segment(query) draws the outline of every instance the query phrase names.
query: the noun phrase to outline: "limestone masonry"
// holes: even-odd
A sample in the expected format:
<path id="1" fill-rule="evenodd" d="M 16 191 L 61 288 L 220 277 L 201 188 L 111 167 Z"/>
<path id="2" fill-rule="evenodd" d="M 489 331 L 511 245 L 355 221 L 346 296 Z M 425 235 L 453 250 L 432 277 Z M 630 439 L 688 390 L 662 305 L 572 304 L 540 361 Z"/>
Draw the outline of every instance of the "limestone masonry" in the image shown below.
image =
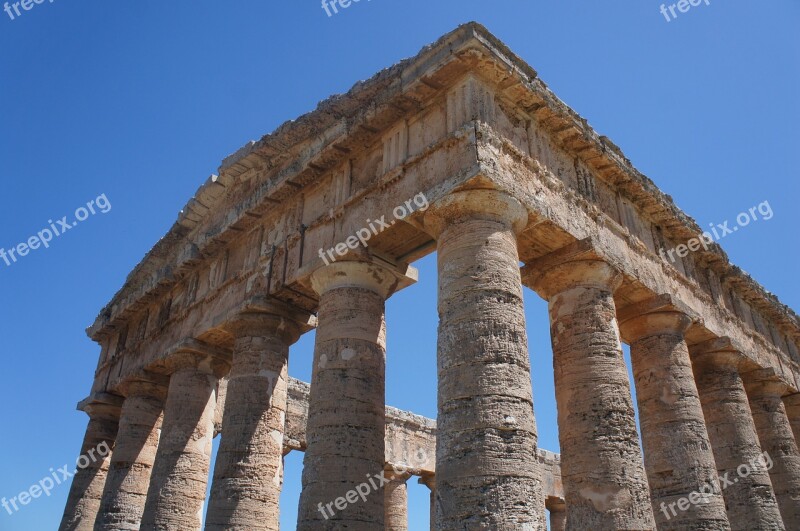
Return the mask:
<path id="1" fill-rule="evenodd" d="M 590 530 L 800 530 L 800 318 L 729 261 L 717 244 L 669 262 L 661 253 L 702 235 L 703 230 L 627 160 L 620 150 L 556 97 L 529 67 L 480 25 L 468 23 L 400 63 L 227 157 L 181 212 L 176 223 L 139 264 L 87 332 L 102 348 L 90 395 L 78 405 L 90 418 L 81 450 L 106 442 L 114 452 L 74 476 L 61 530 L 200 530 L 207 505 L 206 530 L 278 530 L 280 510 L 298 512 L 298 530 L 407 530 L 407 483 L 414 476 L 431 490 L 432 529 L 526 531 L 551 529 Z M 438 258 L 438 415 L 435 421 L 385 406 L 386 299 L 415 283 L 418 273 L 410 264 L 436 250 Z M 549 302 L 561 456 L 538 449 L 522 292 L 526 285 Z M 317 329 L 311 386 L 288 378 L 289 347 L 311 329 Z M 285 453 L 305 451 L 300 507 L 279 507 Z M 377 219 L 396 220 L 332 261 L 320 257 Z M 425 198 L 425 206 L 400 219 L 392 211 L 412 198 Z M 630 344 L 637 404 L 633 400 L 621 343 Z M 765 454 L 772 466 L 740 471 Z M 210 480 L 212 438 L 222 437 Z"/>

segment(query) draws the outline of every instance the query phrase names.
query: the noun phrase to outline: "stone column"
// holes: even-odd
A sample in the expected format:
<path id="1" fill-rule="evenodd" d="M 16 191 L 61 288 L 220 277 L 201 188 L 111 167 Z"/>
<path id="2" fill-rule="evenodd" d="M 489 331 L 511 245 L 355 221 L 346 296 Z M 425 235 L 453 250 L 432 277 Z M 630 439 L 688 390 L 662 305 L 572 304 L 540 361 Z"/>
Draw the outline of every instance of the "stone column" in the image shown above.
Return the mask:
<path id="1" fill-rule="evenodd" d="M 426 475 L 418 478 L 418 483 L 427 486 L 430 492 L 430 531 L 435 531 L 436 529 L 435 523 L 436 511 L 436 489 L 435 485 L 436 483 L 435 476 L 431 475 Z"/>
<path id="2" fill-rule="evenodd" d="M 408 531 L 408 502 L 407 481 L 411 475 L 409 474 L 396 474 L 390 470 L 385 472 L 385 477 L 389 482 L 385 484 L 384 488 L 385 520 L 385 531 Z"/>
<path id="3" fill-rule="evenodd" d="M 115 395 L 102 393 L 89 399 L 90 403 L 79 406 L 90 418 L 77 462 L 77 468 L 69 472 L 74 473 L 65 509 L 59 529 L 61 531 L 92 531 L 99 511 L 110 460 L 110 456 L 117 434 L 122 398 Z"/>
<path id="4" fill-rule="evenodd" d="M 678 530 L 730 530 L 723 497 L 717 488 L 719 484 L 716 466 L 693 373 L 687 345 L 684 335 L 694 320 L 685 313 L 664 308 L 650 313 L 638 313 L 635 306 L 632 313 L 620 312 L 622 333 L 630 345 L 634 379 L 636 387 L 645 464 L 656 522 L 659 531 Z"/>
<path id="5" fill-rule="evenodd" d="M 550 517 L 550 531 L 565 531 L 567 527 L 567 519 L 566 504 L 562 501 L 556 501 L 551 498 L 547 502 L 547 507 Z"/>
<path id="6" fill-rule="evenodd" d="M 407 280 L 387 268 L 366 262 L 340 261 L 317 270 L 311 275 L 312 285 L 320 297 L 307 426 L 307 449 L 305 453 L 298 523 L 298 531 L 313 531 L 352 528 L 362 530 L 382 530 L 384 526 L 384 494 L 380 488 L 385 459 L 385 329 L 384 308 L 386 298 Z"/>
<path id="7" fill-rule="evenodd" d="M 800 524 L 800 453 L 781 397 L 789 390 L 787 386 L 776 377 L 771 369 L 749 372 L 743 376 L 755 425 L 762 451 L 768 464 L 774 464 L 769 471 L 774 493 L 784 522 L 787 529 L 798 528 Z"/>
<path id="8" fill-rule="evenodd" d="M 796 442 L 800 447 L 800 393 L 795 393 L 783 398 L 783 400 L 786 411 Z"/>
<path id="9" fill-rule="evenodd" d="M 540 294 L 549 301 L 563 483 L 567 508 L 567 523 L 570 530 L 655 529 L 655 524 L 636 426 L 631 391 L 618 328 L 613 293 L 622 281 L 621 275 L 611 266 L 595 257 L 589 241 L 581 241 L 526 266 L 525 273 Z"/>
<path id="10" fill-rule="evenodd" d="M 438 411 L 436 462 L 436 529 L 451 530 L 482 527 L 496 529 L 546 529 L 541 468 L 536 456 L 538 436 L 534 417 L 530 369 L 516 235 L 527 225 L 528 212 L 514 197 L 492 190 L 472 190 L 450 194 L 426 211 L 425 228 L 437 238 L 439 283 L 438 306 L 440 320 L 438 334 Z"/>
<path id="11" fill-rule="evenodd" d="M 270 302 L 269 313 L 244 313 L 236 317 L 227 327 L 235 337 L 231 369 L 228 378 L 224 413 L 222 417 L 222 435 L 217 455 L 205 530 L 245 529 L 254 531 L 279 529 L 279 502 L 283 479 L 283 445 L 287 403 L 288 363 L 289 346 L 298 340 L 303 329 L 307 329 L 310 316 L 277 302 Z"/>
<path id="12" fill-rule="evenodd" d="M 100 512 L 95 525 L 95 531 L 138 531 L 140 527 L 153 465 L 157 451 L 168 380 L 157 375 L 144 375 L 121 384 L 121 391 L 125 398 L 122 408 L 117 441 L 112 455 Z"/>
<path id="13" fill-rule="evenodd" d="M 731 528 L 736 531 L 743 531 L 784 529 L 768 473 L 764 470 L 754 471 L 746 477 L 738 477 L 737 467 L 757 460 L 762 453 L 739 368 L 742 359 L 739 353 L 718 341 L 711 341 L 690 347 L 695 378 L 713 451 Z"/>
<path id="14" fill-rule="evenodd" d="M 201 529 L 208 479 L 213 435 L 217 380 L 227 371 L 227 366 L 219 359 L 214 359 L 206 349 L 181 349 L 166 359 L 170 376 L 168 393 L 164 410 L 162 433 L 154 465 L 141 528 L 153 531 L 197 531 Z"/>

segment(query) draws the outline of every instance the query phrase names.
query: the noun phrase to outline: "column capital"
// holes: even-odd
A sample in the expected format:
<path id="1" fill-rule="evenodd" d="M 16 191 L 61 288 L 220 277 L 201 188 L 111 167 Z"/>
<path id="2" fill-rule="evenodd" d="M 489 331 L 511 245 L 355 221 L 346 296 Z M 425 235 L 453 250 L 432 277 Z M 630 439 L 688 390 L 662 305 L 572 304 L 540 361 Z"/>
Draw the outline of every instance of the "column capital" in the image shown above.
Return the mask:
<path id="1" fill-rule="evenodd" d="M 522 269 L 521 274 L 524 282 L 535 290 L 542 296 L 547 299 L 561 292 L 578 287 L 590 287 L 602 289 L 614 292 L 622 284 L 623 276 L 617 268 L 606 261 L 596 250 L 596 242 L 594 238 L 590 237 L 575 242 L 537 259 L 525 265 Z"/>
<path id="2" fill-rule="evenodd" d="M 166 398 L 169 382 L 169 378 L 165 375 L 153 373 L 148 371 L 141 371 L 133 375 L 127 377 L 120 382 L 117 386 L 118 391 L 126 398 L 135 397 L 151 397 L 164 401 Z"/>
<path id="3" fill-rule="evenodd" d="M 269 334 L 273 334 L 278 336 L 289 344 L 295 343 L 303 333 L 316 327 L 316 317 L 311 313 L 291 305 L 281 300 L 270 298 L 255 298 L 249 300 L 241 307 L 229 313 L 220 327 L 237 337 L 244 336 L 259 336 Z"/>
<path id="4" fill-rule="evenodd" d="M 230 353 L 211 345 L 192 338 L 184 340 L 167 352 L 166 356 L 155 366 L 149 369 L 153 372 L 170 375 L 183 369 L 194 368 L 202 372 L 213 375 L 218 378 L 224 376 L 230 369 Z"/>
<path id="5" fill-rule="evenodd" d="M 562 263 L 531 277 L 531 283 L 535 291 L 545 298 L 548 299 L 567 290 L 579 287 L 596 288 L 613 292 L 621 285 L 623 278 L 618 270 L 606 262 L 599 260 L 576 260 Z"/>
<path id="6" fill-rule="evenodd" d="M 407 265 L 395 267 L 389 264 L 381 264 L 376 260 L 370 261 L 338 261 L 320 268 L 311 273 L 311 284 L 316 293 L 321 296 L 330 291 L 341 288 L 354 288 L 365 289 L 377 293 L 386 299 L 397 291 L 416 283 L 418 276 L 417 269 Z"/>
<path id="7" fill-rule="evenodd" d="M 121 413 L 121 407 L 125 398 L 119 395 L 106 392 L 98 392 L 91 395 L 77 404 L 77 410 L 85 412 L 92 420 L 118 420 Z"/>
<path id="8" fill-rule="evenodd" d="M 436 479 L 435 475 L 427 474 L 418 477 L 418 484 L 426 485 L 431 491 L 435 491 Z"/>
<path id="9" fill-rule="evenodd" d="M 555 512 L 566 512 L 566 503 L 564 499 L 553 496 L 548 496 L 545 501 L 545 503 L 547 510 Z"/>
<path id="10" fill-rule="evenodd" d="M 790 390 L 789 386 L 780 379 L 773 369 L 768 368 L 766 369 L 759 369 L 743 373 L 742 378 L 746 389 L 749 395 L 758 396 L 766 396 L 780 399 Z"/>
<path id="11" fill-rule="evenodd" d="M 616 312 L 622 337 L 629 343 L 653 336 L 672 335 L 683 337 L 685 333 L 693 324 L 701 321 L 698 315 L 687 306 L 669 294 L 664 294 L 627 306 Z"/>
<path id="12" fill-rule="evenodd" d="M 689 345 L 689 350 L 692 362 L 699 367 L 727 368 L 738 372 L 742 369 L 746 362 L 741 349 L 735 341 L 728 337 L 721 337 L 712 339 L 699 343 Z"/>
<path id="13" fill-rule="evenodd" d="M 641 315 L 620 323 L 621 336 L 629 343 L 641 340 L 649 337 L 666 335 L 683 336 L 693 323 L 692 319 L 684 313 L 672 311 L 665 312 L 657 312 Z"/>
<path id="14" fill-rule="evenodd" d="M 423 220 L 424 229 L 437 238 L 441 235 L 448 226 L 465 219 L 483 219 L 507 224 L 518 234 L 527 227 L 529 213 L 521 202 L 506 192 L 493 189 L 469 189 L 450 193 L 431 205 L 425 213 Z"/>
<path id="15" fill-rule="evenodd" d="M 396 472 L 393 467 L 387 466 L 384 471 L 384 477 L 388 480 L 392 482 L 400 482 L 404 483 L 414 475 L 409 472 Z"/>

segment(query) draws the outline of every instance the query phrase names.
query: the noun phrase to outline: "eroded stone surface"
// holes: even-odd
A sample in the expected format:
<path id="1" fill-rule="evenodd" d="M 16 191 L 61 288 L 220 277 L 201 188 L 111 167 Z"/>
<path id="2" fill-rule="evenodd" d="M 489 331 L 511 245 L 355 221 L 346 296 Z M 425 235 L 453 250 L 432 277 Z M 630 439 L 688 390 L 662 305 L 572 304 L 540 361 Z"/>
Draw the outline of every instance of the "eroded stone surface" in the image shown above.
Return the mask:
<path id="1" fill-rule="evenodd" d="M 98 531 L 139 531 L 159 441 L 163 417 L 164 402 L 168 391 L 164 381 L 144 380 L 138 379 L 126 384 L 126 396 L 122 406 L 118 435 L 111 459 L 104 490 L 102 505 L 94 529 Z"/>
<path id="2" fill-rule="evenodd" d="M 299 530 L 341 529 L 350 527 L 367 530 L 384 528 L 384 495 L 372 488 L 366 499 L 335 505 L 337 499 L 344 498 L 362 484 L 382 475 L 385 463 L 385 370 L 386 356 L 384 302 L 397 283 L 392 273 L 378 266 L 361 262 L 340 262 L 315 272 L 315 288 L 320 294 L 319 321 L 315 346 L 307 428 L 307 448 L 305 452 L 298 526 Z"/>
<path id="3" fill-rule="evenodd" d="M 492 192 L 478 190 L 456 194 L 427 213 L 432 219 L 428 226 L 437 233 L 439 284 L 438 376 L 439 380 L 438 407 L 436 499 L 436 527 L 442 530 L 481 528 L 508 530 L 529 527 L 537 530 L 545 528 L 541 470 L 535 459 L 538 438 L 534 419 L 530 369 L 515 231 L 527 220 L 527 213 L 513 198 Z"/>
<path id="4" fill-rule="evenodd" d="M 616 309 L 612 293 L 619 284 L 619 273 L 601 261 L 566 261 L 540 273 L 536 284 L 548 295 L 562 465 L 562 474 L 567 510 L 567 528 L 571 530 L 654 530 L 655 522 L 636 428 L 632 397 L 616 317 Z"/>
<path id="5" fill-rule="evenodd" d="M 386 478 L 391 481 L 384 486 L 385 512 L 385 527 L 386 531 L 408 531 L 408 499 L 407 482 L 410 474 L 396 474 L 390 471 L 386 473 Z"/>
<path id="6" fill-rule="evenodd" d="M 121 394 L 122 382 L 140 371 L 164 371 L 169 354 L 189 340 L 207 342 L 228 353 L 233 344 L 224 326 L 254 297 L 278 300 L 307 312 L 324 311 L 312 277 L 326 259 L 318 252 L 344 243 L 370 220 L 393 220 L 396 206 L 420 196 L 439 209 L 438 219 L 416 211 L 369 239 L 369 253 L 389 268 L 401 268 L 439 247 L 441 285 L 439 466 L 444 481 L 434 505 L 446 516 L 445 528 L 483 524 L 501 529 L 530 524 L 543 529 L 541 492 L 559 481 L 536 470 L 536 432 L 531 409 L 526 340 L 520 305 L 518 259 L 530 265 L 579 243 L 594 249 L 592 258 L 613 266 L 620 276 L 615 298 L 629 306 L 667 292 L 701 317 L 686 338 L 690 345 L 727 337 L 749 368 L 770 368 L 792 395 L 800 388 L 800 319 L 733 264 L 716 244 L 668 262 L 661 253 L 699 236 L 703 230 L 631 164 L 614 144 L 558 99 L 529 67 L 482 27 L 471 23 L 446 36 L 416 56 L 382 72 L 224 160 L 218 176 L 209 177 L 179 215 L 176 224 L 137 267 L 88 332 L 103 346 L 87 410 L 101 393 Z M 577 393 L 560 384 L 559 413 L 570 450 L 563 466 L 576 508 L 567 507 L 570 527 L 646 529 L 652 517 L 645 514 L 646 483 L 632 425 L 632 406 L 621 360 L 612 297 L 578 283 L 555 292 L 524 274 L 523 281 L 549 300 L 556 324 L 576 327 L 573 336 L 554 325 L 556 377 L 580 387 Z M 412 442 L 425 440 L 429 432 L 402 442 L 387 432 L 385 454 L 379 457 L 376 418 L 385 413 L 377 392 L 380 383 L 336 365 L 358 363 L 368 349 L 327 339 L 316 360 L 326 373 L 312 412 L 309 446 L 317 448 L 318 434 L 329 430 L 330 455 L 352 458 L 351 447 L 367 451 L 377 474 L 383 459 L 407 459 Z M 702 402 L 718 468 L 730 470 L 759 446 L 740 401 L 739 385 L 712 371 Z M 767 476 L 757 476 L 725 496 L 734 528 L 776 529 Z M 102 483 L 102 465 L 95 477 L 77 476 L 66 519 L 88 520 Z M 351 418 L 334 407 L 336 400 L 351 400 L 365 396 L 370 409 L 354 409 Z M 254 421 L 257 433 L 280 440 L 276 423 Z M 332 390 L 338 369 L 353 392 L 343 397 Z M 196 422 L 206 423 L 195 390 L 187 389 L 185 398 L 196 406 Z M 174 507 L 176 514 L 195 504 L 199 486 L 192 486 L 193 495 Z M 185 457 L 190 478 L 202 468 L 201 461 Z M 465 201 L 463 191 L 483 189 L 482 201 Z M 657 399 L 680 404 L 682 387 Z M 685 378 L 685 365 L 666 370 L 667 377 Z M 321 424 L 319 413 L 330 414 L 339 430 Z M 323 466 L 320 473 L 330 485 L 338 472 Z M 385 513 L 371 506 L 367 528 Z M 599 514 L 586 520 L 571 518 L 572 511 Z M 348 324 L 342 338 L 364 332 Z M 196 519 L 177 517 L 181 525 L 194 526 Z M 677 429 L 676 438 L 684 443 L 690 434 Z M 798 418 L 787 399 L 789 421 Z M 356 429 L 340 429 L 346 417 Z M 742 425 L 725 424 L 726 413 Z M 733 390 L 733 403 L 726 402 L 725 390 Z M 410 284 L 403 281 L 380 295 Z M 588 471 L 581 483 L 575 470 Z M 595 461 L 602 473 L 588 472 Z M 289 422 L 286 435 L 299 431 Z M 198 428 L 185 425 L 184 436 Z M 206 392 L 210 383 L 196 382 Z"/>
<path id="7" fill-rule="evenodd" d="M 567 527 L 567 517 L 566 506 L 563 500 L 555 498 L 548 497 L 546 501 L 546 506 L 549 512 L 550 531 L 565 531 Z"/>
<path id="8" fill-rule="evenodd" d="M 680 312 L 657 312 L 643 315 L 622 323 L 631 342 L 631 358 L 636 388 L 645 464 L 658 531 L 711 530 L 730 530 L 723 497 L 717 488 L 719 484 L 715 462 L 684 336 L 692 322 L 691 318 Z M 682 498 L 689 500 L 692 493 L 704 493 L 702 503 L 691 503 L 685 511 L 676 506 Z"/>
<path id="9" fill-rule="evenodd" d="M 737 469 L 741 465 L 750 463 L 760 458 L 762 452 L 744 385 L 739 370 L 741 359 L 737 353 L 728 351 L 708 352 L 703 346 L 691 348 L 693 368 L 719 476 L 727 478 L 730 483 L 722 491 L 725 500 L 731 527 L 735 530 L 779 530 L 784 528 L 768 472 L 764 470 L 755 470 L 745 477 L 738 477 Z"/>
<path id="10" fill-rule="evenodd" d="M 431 489 L 435 489 L 436 462 L 435 458 L 436 438 L 436 422 L 432 419 L 387 406 L 385 414 L 386 432 L 385 446 L 386 450 L 385 462 L 388 468 L 405 469 L 414 474 L 420 476 L 420 481 Z M 306 447 L 306 429 L 308 410 L 309 384 L 290 377 L 287 422 L 285 438 L 286 451 L 304 451 Z M 563 501 L 563 490 L 560 471 L 561 463 L 559 454 L 538 448 L 537 459 L 542 470 L 544 493 L 548 500 Z"/>
<path id="11" fill-rule="evenodd" d="M 795 393 L 783 398 L 787 416 L 793 431 L 796 441 L 800 442 L 800 393 Z"/>
<path id="12" fill-rule="evenodd" d="M 205 530 L 249 529 L 278 531 L 279 527 L 279 503 L 283 480 L 283 467 L 284 431 L 286 420 L 289 346 L 300 337 L 300 325 L 278 314 L 241 314 L 230 327 L 235 337 L 231 370 L 227 377 L 226 404 L 222 420 L 222 437 L 217 454 Z"/>
<path id="13" fill-rule="evenodd" d="M 186 354 L 170 377 L 161 435 L 142 521 L 142 529 L 162 531 L 183 530 L 192 531 L 201 529 L 204 505 L 208 483 L 212 445 L 217 382 L 218 376 L 209 370 L 204 362 L 196 359 L 194 355 Z"/>
<path id="14" fill-rule="evenodd" d="M 744 380 L 756 429 L 762 450 L 770 462 L 774 463 L 769 472 L 773 489 L 784 523 L 789 530 L 800 526 L 800 453 L 791 428 L 782 399 L 787 389 L 770 371 L 766 377 L 763 370 L 745 374 Z"/>
<path id="15" fill-rule="evenodd" d="M 98 448 L 113 448 L 119 426 L 120 404 L 96 404 L 84 408 L 90 418 L 81 448 L 80 456 L 95 455 L 96 459 L 89 459 L 86 467 L 77 469 L 73 478 L 59 531 L 92 531 L 100 507 L 107 473 L 110 462 L 110 455 L 102 456 L 98 454 Z"/>

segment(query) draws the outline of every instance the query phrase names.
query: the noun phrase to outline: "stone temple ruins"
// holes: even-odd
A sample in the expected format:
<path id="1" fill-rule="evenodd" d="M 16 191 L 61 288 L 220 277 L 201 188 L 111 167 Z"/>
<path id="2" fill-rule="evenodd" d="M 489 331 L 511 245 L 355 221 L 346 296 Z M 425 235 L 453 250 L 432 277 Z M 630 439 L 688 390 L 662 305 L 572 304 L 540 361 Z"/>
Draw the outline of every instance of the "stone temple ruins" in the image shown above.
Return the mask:
<path id="1" fill-rule="evenodd" d="M 278 530 L 280 510 L 298 512 L 298 530 L 407 530 L 407 484 L 414 477 L 430 489 L 432 529 L 441 530 L 757 530 L 800 529 L 800 318 L 731 262 L 717 244 L 700 246 L 673 262 L 662 253 L 700 236 L 703 230 L 627 160 L 618 147 L 557 98 L 530 67 L 480 25 L 468 23 L 400 63 L 232 154 L 186 205 L 175 224 L 139 264 L 87 332 L 102 348 L 91 391 L 78 407 L 90 417 L 80 455 L 106 444 L 112 451 L 75 475 L 60 529 L 66 530 Z M 418 272 L 410 264 L 435 251 L 438 259 L 438 415 L 436 421 L 385 406 L 386 298 L 414 284 Z M 525 285 L 549 302 L 561 455 L 538 449 L 522 293 Z M 288 347 L 316 328 L 312 382 L 306 384 L 287 377 Z M 279 507 L 284 454 L 305 452 L 300 507 Z M 633 399 L 621 342 L 630 345 L 637 404 Z M 215 464 L 210 462 L 213 437 L 221 437 Z"/>

